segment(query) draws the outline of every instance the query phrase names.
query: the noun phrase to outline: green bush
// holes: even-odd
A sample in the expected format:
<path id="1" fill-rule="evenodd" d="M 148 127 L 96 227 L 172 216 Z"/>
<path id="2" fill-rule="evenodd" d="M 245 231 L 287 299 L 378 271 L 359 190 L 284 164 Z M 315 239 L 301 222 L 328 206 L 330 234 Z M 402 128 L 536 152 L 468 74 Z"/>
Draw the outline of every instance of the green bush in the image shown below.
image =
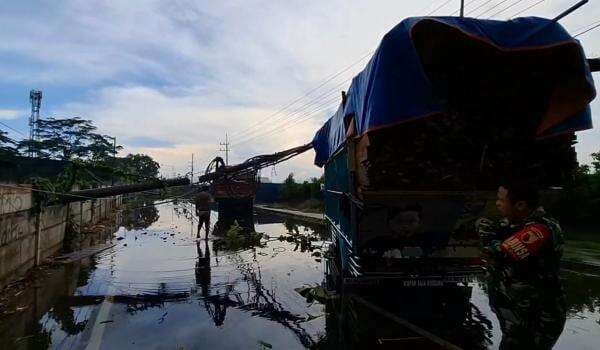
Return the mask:
<path id="1" fill-rule="evenodd" d="M 283 201 L 288 202 L 296 203 L 309 200 L 321 200 L 322 196 L 320 188 L 324 181 L 324 177 L 318 178 L 314 177 L 309 180 L 298 184 L 294 178 L 294 174 L 290 173 L 284 182 L 282 190 L 282 197 Z"/>

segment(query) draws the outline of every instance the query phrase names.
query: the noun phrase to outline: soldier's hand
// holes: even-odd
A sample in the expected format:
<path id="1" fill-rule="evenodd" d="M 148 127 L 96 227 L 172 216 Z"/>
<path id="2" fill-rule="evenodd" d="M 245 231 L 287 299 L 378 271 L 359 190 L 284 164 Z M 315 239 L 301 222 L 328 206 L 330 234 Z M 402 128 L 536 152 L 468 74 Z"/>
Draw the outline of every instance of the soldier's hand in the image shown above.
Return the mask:
<path id="1" fill-rule="evenodd" d="M 495 228 L 496 225 L 495 222 L 487 218 L 482 217 L 478 219 L 475 223 L 475 228 L 477 233 L 483 238 L 491 238 L 495 236 L 497 234 Z"/>

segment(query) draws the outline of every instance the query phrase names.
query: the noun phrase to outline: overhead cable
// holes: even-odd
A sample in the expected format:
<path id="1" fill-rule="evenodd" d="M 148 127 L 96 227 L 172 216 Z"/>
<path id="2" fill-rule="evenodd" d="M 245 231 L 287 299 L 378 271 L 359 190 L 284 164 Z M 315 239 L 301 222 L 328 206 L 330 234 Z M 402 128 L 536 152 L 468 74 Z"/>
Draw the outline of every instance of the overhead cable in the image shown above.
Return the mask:
<path id="1" fill-rule="evenodd" d="M 263 134 L 257 135 L 251 138 L 238 142 L 236 145 L 244 144 L 253 140 L 260 137 L 264 138 L 265 137 L 275 133 L 284 131 L 290 128 L 300 124 L 313 118 L 319 115 L 318 113 L 322 112 L 327 109 L 332 108 L 337 100 L 328 101 L 328 104 L 324 105 L 320 108 L 314 111 L 308 112 L 303 115 L 296 118 L 286 125 L 276 128 L 265 131 Z"/>
<path id="2" fill-rule="evenodd" d="M 471 5 L 473 3 L 479 1 L 477 0 L 473 0 L 471 1 L 465 2 L 464 7 L 465 12 L 468 10 L 467 5 Z M 452 12 L 451 15 L 452 16 L 454 16 L 460 12 L 460 6 L 459 8 Z"/>
<path id="3" fill-rule="evenodd" d="M 531 5 L 521 10 L 520 10 L 512 15 L 511 15 L 509 19 L 511 19 L 529 10 L 545 1 L 546 0 L 539 0 Z"/>
<path id="4" fill-rule="evenodd" d="M 587 33 L 599 27 L 600 27 L 600 21 L 594 23 L 596 23 L 596 24 L 589 28 L 585 30 L 574 35 L 574 37 L 578 37 Z"/>
<path id="5" fill-rule="evenodd" d="M 22 132 L 12 127 L 1 121 L 0 120 L 0 124 L 4 125 L 7 128 L 13 131 L 18 133 L 27 138 L 29 137 Z"/>
<path id="6" fill-rule="evenodd" d="M 371 50 L 366 54 L 360 57 L 360 58 L 336 73 L 327 78 L 315 87 L 311 89 L 285 105 L 281 108 L 272 114 L 258 122 L 243 130 L 238 131 L 233 133 L 232 136 L 238 136 L 242 133 L 254 128 L 262 124 L 271 118 L 286 110 L 295 104 L 327 84 L 328 83 L 361 62 L 366 58 L 373 54 L 375 50 Z"/>
<path id="7" fill-rule="evenodd" d="M 508 1 L 509 0 L 503 0 L 501 1 L 495 5 L 482 12 L 478 14 L 476 18 L 479 18 L 486 14 L 492 10 L 496 8 L 504 3 Z"/>
<path id="8" fill-rule="evenodd" d="M 486 1 L 468 12 L 467 14 L 471 14 L 478 10 L 484 6 L 488 4 L 494 0 L 488 0 Z"/>
<path id="9" fill-rule="evenodd" d="M 333 94 L 340 94 L 340 88 L 348 83 L 353 78 L 349 78 L 339 83 L 334 87 L 317 96 L 313 99 L 301 106 L 300 106 L 287 114 L 283 115 L 272 120 L 269 124 L 271 126 L 278 123 L 284 123 L 292 117 L 297 114 L 305 111 L 312 106 L 317 104 Z M 261 129 L 257 129 L 248 132 L 238 137 L 241 138 L 245 138 L 250 137 L 254 134 L 260 133 L 265 131 Z"/>
<path id="10" fill-rule="evenodd" d="M 510 4 L 504 8 L 492 14 L 489 18 L 490 19 L 506 11 L 511 8 L 525 0 L 518 0 L 511 4 Z"/>
<path id="11" fill-rule="evenodd" d="M 433 10 L 426 14 L 425 17 L 433 15 L 433 14 L 439 10 L 444 7 L 452 1 L 453 0 L 447 0 L 439 6 L 437 7 Z"/>
<path id="12" fill-rule="evenodd" d="M 287 130 L 291 127 L 301 123 L 302 122 L 312 118 L 322 111 L 333 106 L 331 105 L 340 99 L 337 96 L 336 97 L 327 101 L 320 105 L 318 109 L 311 111 L 307 111 L 303 114 L 292 119 L 287 122 L 287 125 L 283 124 L 271 129 L 263 131 L 263 132 L 247 139 L 245 139 L 234 144 L 233 146 L 237 146 L 248 142 L 260 137 L 264 137 L 279 131 Z"/>

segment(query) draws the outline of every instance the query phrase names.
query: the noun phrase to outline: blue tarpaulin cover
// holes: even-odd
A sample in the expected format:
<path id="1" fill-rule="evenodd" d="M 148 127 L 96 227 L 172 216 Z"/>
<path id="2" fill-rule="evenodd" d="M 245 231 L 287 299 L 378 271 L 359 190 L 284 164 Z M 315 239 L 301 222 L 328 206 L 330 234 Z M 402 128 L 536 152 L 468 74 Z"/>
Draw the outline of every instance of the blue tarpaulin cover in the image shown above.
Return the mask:
<path id="1" fill-rule="evenodd" d="M 535 49 L 553 46 L 565 43 L 579 43 L 561 25 L 548 19 L 533 17 L 519 18 L 508 21 L 482 20 L 471 18 L 445 17 L 415 17 L 404 20 L 385 35 L 376 51 L 362 72 L 355 76 L 347 92 L 347 102 L 339 107 L 335 113 L 316 134 L 313 140 L 313 146 L 316 152 L 315 165 L 322 166 L 344 144 L 350 117 L 354 118 L 355 128 L 354 136 L 360 136 L 372 130 L 443 112 L 443 107 L 436 97 L 422 65 L 412 37 L 413 27 L 423 21 L 434 21 L 459 30 L 473 39 L 483 41 L 503 50 Z M 591 113 L 588 105 L 595 95 L 593 81 L 588 65 L 584 63 L 580 72 L 573 73 L 580 75 L 588 92 L 582 106 L 569 115 L 560 117 L 554 123 L 548 122 L 542 133 L 547 136 L 555 133 L 587 129 L 591 127 Z M 581 48 L 581 60 L 585 61 L 585 56 Z"/>

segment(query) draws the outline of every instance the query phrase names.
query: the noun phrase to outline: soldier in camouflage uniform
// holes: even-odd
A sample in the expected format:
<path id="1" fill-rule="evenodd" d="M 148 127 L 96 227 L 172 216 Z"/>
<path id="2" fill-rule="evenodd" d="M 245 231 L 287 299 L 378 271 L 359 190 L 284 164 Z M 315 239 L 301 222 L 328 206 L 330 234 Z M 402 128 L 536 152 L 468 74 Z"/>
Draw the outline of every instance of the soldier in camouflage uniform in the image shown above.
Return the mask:
<path id="1" fill-rule="evenodd" d="M 500 323 L 503 335 L 500 349 L 551 349 L 562 332 L 566 317 L 566 300 L 558 276 L 560 260 L 562 255 L 563 236 L 558 222 L 547 215 L 539 205 L 539 195 L 536 188 L 525 183 L 514 183 L 499 188 L 497 206 L 503 218 L 499 223 L 486 219 L 480 219 L 477 226 L 484 244 L 484 250 L 488 264 L 488 293 L 490 304 Z"/>

